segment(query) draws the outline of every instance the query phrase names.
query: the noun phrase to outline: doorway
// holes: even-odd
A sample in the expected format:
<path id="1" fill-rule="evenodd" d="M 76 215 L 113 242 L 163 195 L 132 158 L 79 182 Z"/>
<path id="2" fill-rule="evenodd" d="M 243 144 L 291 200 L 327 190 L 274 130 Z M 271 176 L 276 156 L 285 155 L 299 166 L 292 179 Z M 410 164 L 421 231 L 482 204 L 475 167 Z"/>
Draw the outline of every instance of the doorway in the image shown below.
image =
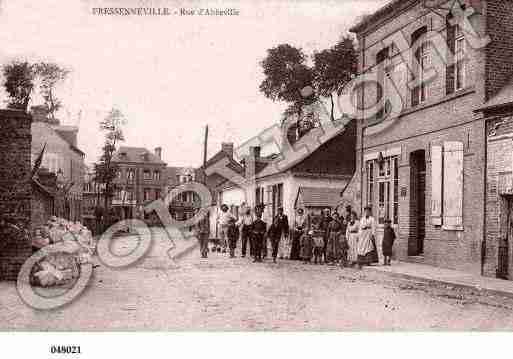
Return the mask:
<path id="1" fill-rule="evenodd" d="M 497 265 L 497 270 L 496 277 L 502 279 L 509 279 L 510 261 L 510 244 L 513 233 L 513 216 L 512 209 L 513 201 L 510 195 L 501 197 L 500 206 L 501 204 L 500 227 L 498 242 Z"/>
<path id="2" fill-rule="evenodd" d="M 408 256 L 421 256 L 424 252 L 425 229 L 426 217 L 426 165 L 425 150 L 418 150 L 410 153 L 410 230 L 408 244 Z"/>

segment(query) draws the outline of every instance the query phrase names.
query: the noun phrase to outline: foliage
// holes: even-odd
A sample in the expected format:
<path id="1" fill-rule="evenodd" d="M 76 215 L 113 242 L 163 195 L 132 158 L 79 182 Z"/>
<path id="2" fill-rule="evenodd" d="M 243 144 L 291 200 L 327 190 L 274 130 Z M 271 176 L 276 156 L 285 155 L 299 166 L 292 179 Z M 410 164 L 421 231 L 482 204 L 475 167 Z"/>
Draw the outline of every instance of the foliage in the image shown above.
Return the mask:
<path id="1" fill-rule="evenodd" d="M 41 62 L 34 65 L 35 71 L 40 81 L 40 92 L 48 111 L 49 117 L 53 122 L 57 121 L 55 116 L 57 112 L 62 106 L 62 102 L 55 96 L 55 89 L 57 84 L 65 80 L 70 71 L 61 67 L 55 63 Z"/>
<path id="2" fill-rule="evenodd" d="M 39 90 L 47 109 L 51 120 L 55 122 L 55 115 L 62 105 L 61 101 L 56 97 L 55 92 L 56 85 L 67 77 L 69 70 L 65 69 L 54 63 L 46 62 L 42 62 L 34 64 L 24 61 L 23 62 L 15 60 L 3 66 L 4 86 L 9 97 L 8 104 L 8 108 L 20 109 L 26 112 L 37 82 L 40 82 Z"/>
<path id="3" fill-rule="evenodd" d="M 5 80 L 4 85 L 6 91 L 9 97 L 7 105 L 8 108 L 24 110 L 26 113 L 34 87 L 34 80 L 36 76 L 36 73 L 33 65 L 25 61 L 23 62 L 17 61 L 13 61 L 3 66 L 2 72 Z"/>
<path id="4" fill-rule="evenodd" d="M 287 44 L 282 44 L 267 51 L 267 56 L 261 63 L 264 72 L 265 78 L 260 87 L 260 91 L 268 98 L 274 101 L 282 101 L 293 104 L 301 103 L 302 97 L 299 91 L 304 87 L 312 84 L 314 78 L 313 69 L 306 64 L 307 57 L 302 50 Z"/>
<path id="5" fill-rule="evenodd" d="M 116 188 L 113 183 L 115 178 L 117 177 L 118 167 L 112 160 L 117 148 L 117 145 L 125 140 L 123 133 L 122 127 L 126 124 L 126 120 L 120 110 L 113 108 L 104 119 L 100 123 L 100 130 L 105 133 L 105 141 L 99 161 L 99 162 L 94 165 L 95 175 L 94 181 L 103 185 L 104 197 L 104 208 L 108 211 L 109 200 L 113 195 Z"/>
<path id="6" fill-rule="evenodd" d="M 313 69 L 315 78 L 314 85 L 318 94 L 324 97 L 330 97 L 331 101 L 331 117 L 334 121 L 334 104 L 333 93 L 339 93 L 343 86 L 349 82 L 356 72 L 357 68 L 357 55 L 353 40 L 349 37 L 342 37 L 339 42 L 332 47 L 319 52 L 315 52 L 313 56 L 314 65 Z"/>
<path id="7" fill-rule="evenodd" d="M 286 118 L 296 114 L 300 114 L 303 106 L 317 100 L 319 96 L 330 97 L 332 102 L 331 116 L 333 120 L 334 101 L 333 93 L 339 91 L 344 85 L 348 83 L 356 72 L 357 56 L 353 40 L 349 37 L 342 37 L 335 45 L 330 48 L 313 53 L 313 67 L 307 64 L 308 56 L 300 49 L 288 44 L 282 44 L 268 50 L 266 58 L 261 63 L 265 77 L 260 86 L 260 91 L 268 98 L 274 101 L 286 102 L 288 106 L 282 115 Z M 312 86 L 315 90 L 313 94 L 308 96 L 302 96 L 301 90 L 308 86 Z"/>

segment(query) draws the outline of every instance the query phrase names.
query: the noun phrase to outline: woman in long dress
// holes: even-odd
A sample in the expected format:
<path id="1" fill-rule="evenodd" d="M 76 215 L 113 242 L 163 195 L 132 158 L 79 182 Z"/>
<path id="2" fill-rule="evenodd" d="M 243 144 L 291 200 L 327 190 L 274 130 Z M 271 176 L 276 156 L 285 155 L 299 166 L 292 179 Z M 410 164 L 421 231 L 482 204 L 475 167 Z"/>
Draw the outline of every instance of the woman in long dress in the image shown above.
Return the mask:
<path id="1" fill-rule="evenodd" d="M 326 249 L 326 259 L 327 263 L 334 263 L 340 259 L 340 237 L 342 234 L 342 224 L 339 216 L 337 212 L 335 212 L 332 217 L 332 221 L 328 224 L 327 244 Z"/>
<path id="2" fill-rule="evenodd" d="M 357 250 L 358 246 L 359 230 L 359 223 L 358 218 L 356 212 L 352 211 L 350 217 L 349 221 L 347 225 L 346 233 L 346 237 L 348 242 L 348 264 L 353 265 L 357 263 L 358 256 L 358 252 Z"/>
<path id="3" fill-rule="evenodd" d="M 376 224 L 375 220 L 372 216 L 371 208 L 368 205 L 365 209 L 365 215 L 361 218 L 360 223 L 359 240 L 357 248 L 358 248 L 358 264 L 360 268 L 364 265 L 369 265 L 376 262 L 376 249 L 375 242 L 376 228 Z"/>
<path id="4" fill-rule="evenodd" d="M 301 208 L 299 208 L 295 217 L 293 226 L 292 230 L 291 241 L 291 245 L 290 260 L 301 260 L 301 238 L 308 230 L 308 216 L 304 214 L 304 210 Z"/>

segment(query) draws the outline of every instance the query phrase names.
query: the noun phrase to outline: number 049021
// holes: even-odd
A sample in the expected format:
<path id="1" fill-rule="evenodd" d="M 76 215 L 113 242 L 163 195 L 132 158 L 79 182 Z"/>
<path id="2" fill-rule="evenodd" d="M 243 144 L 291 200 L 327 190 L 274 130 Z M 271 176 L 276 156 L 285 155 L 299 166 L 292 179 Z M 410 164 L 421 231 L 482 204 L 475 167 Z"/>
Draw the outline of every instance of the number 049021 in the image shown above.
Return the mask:
<path id="1" fill-rule="evenodd" d="M 80 346 L 72 345 L 52 345 L 50 349 L 51 354 L 80 354 L 81 350 Z"/>

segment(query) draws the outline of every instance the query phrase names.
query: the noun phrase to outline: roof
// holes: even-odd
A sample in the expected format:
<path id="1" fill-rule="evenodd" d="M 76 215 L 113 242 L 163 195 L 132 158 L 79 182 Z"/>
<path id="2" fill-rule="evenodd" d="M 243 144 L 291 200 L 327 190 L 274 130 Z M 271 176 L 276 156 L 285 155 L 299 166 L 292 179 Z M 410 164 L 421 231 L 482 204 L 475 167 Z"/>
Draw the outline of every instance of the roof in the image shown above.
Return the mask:
<path id="1" fill-rule="evenodd" d="M 356 24 L 352 26 L 349 30 L 354 33 L 361 33 L 373 26 L 379 26 L 379 21 L 383 19 L 390 18 L 394 16 L 403 10 L 417 3 L 423 3 L 423 0 L 392 0 L 373 13 L 365 16 Z M 483 4 L 481 0 L 468 0 L 466 3 L 478 13 L 483 13 Z M 448 7 L 446 4 L 448 0 L 436 0 L 439 5 L 435 5 L 433 11 L 438 14 L 440 8 L 447 9 L 455 3 L 451 3 Z M 427 6 L 425 10 L 428 10 Z"/>
<path id="2" fill-rule="evenodd" d="M 113 162 L 122 163 L 137 163 L 154 164 L 165 165 L 165 162 L 160 159 L 152 152 L 142 147 L 135 147 L 121 146 L 116 152 L 113 157 Z M 142 156 L 143 154 L 147 154 L 148 156 L 146 161 Z M 125 153 L 124 156 L 121 154 Z"/>
<path id="3" fill-rule="evenodd" d="M 337 205 L 340 201 L 340 195 L 344 188 L 328 188 L 300 187 L 298 192 L 297 201 L 300 197 L 303 206 L 308 207 L 333 207 Z"/>
<path id="4" fill-rule="evenodd" d="M 323 134 L 322 130 L 318 128 L 312 130 L 305 136 L 312 136 L 313 140 L 308 144 L 315 144 L 315 148 L 308 147 L 309 151 L 299 151 L 290 157 L 293 159 L 284 165 L 279 162 L 285 161 L 280 157 L 270 163 L 260 172 L 257 171 L 257 178 L 261 178 L 282 173 L 294 168 L 316 153 L 318 151 L 322 151 L 326 156 L 326 152 L 337 152 L 339 157 L 341 157 L 338 148 L 338 143 L 334 143 L 340 141 L 340 136 L 344 134 L 350 123 L 352 123 L 355 127 L 356 123 L 351 119 L 342 119 L 340 123 L 341 129 L 332 138 L 327 138 L 321 144 L 319 140 Z M 339 173 L 342 174 L 352 174 L 353 169 L 349 171 L 352 173 Z"/>
<path id="5" fill-rule="evenodd" d="M 489 110 L 513 104 L 513 76 L 508 83 L 493 97 L 477 110 L 478 111 Z"/>
<path id="6" fill-rule="evenodd" d="M 360 21 L 349 29 L 352 33 L 359 33 L 363 31 L 368 27 L 375 24 L 378 19 L 388 16 L 394 13 L 398 10 L 399 6 L 403 7 L 404 5 L 408 5 L 414 1 L 420 1 L 418 0 L 407 0 L 409 1 L 401 0 L 393 0 L 387 4 L 383 6 L 373 13 L 369 15 L 364 16 Z"/>
<path id="7" fill-rule="evenodd" d="M 236 161 L 235 160 L 232 156 L 223 150 L 221 150 L 218 152 L 207 161 L 203 167 L 202 165 L 199 169 L 208 168 L 218 162 L 225 158 L 229 159 L 229 168 L 233 170 L 237 173 L 241 175 L 244 175 L 244 169 L 240 163 Z"/>

